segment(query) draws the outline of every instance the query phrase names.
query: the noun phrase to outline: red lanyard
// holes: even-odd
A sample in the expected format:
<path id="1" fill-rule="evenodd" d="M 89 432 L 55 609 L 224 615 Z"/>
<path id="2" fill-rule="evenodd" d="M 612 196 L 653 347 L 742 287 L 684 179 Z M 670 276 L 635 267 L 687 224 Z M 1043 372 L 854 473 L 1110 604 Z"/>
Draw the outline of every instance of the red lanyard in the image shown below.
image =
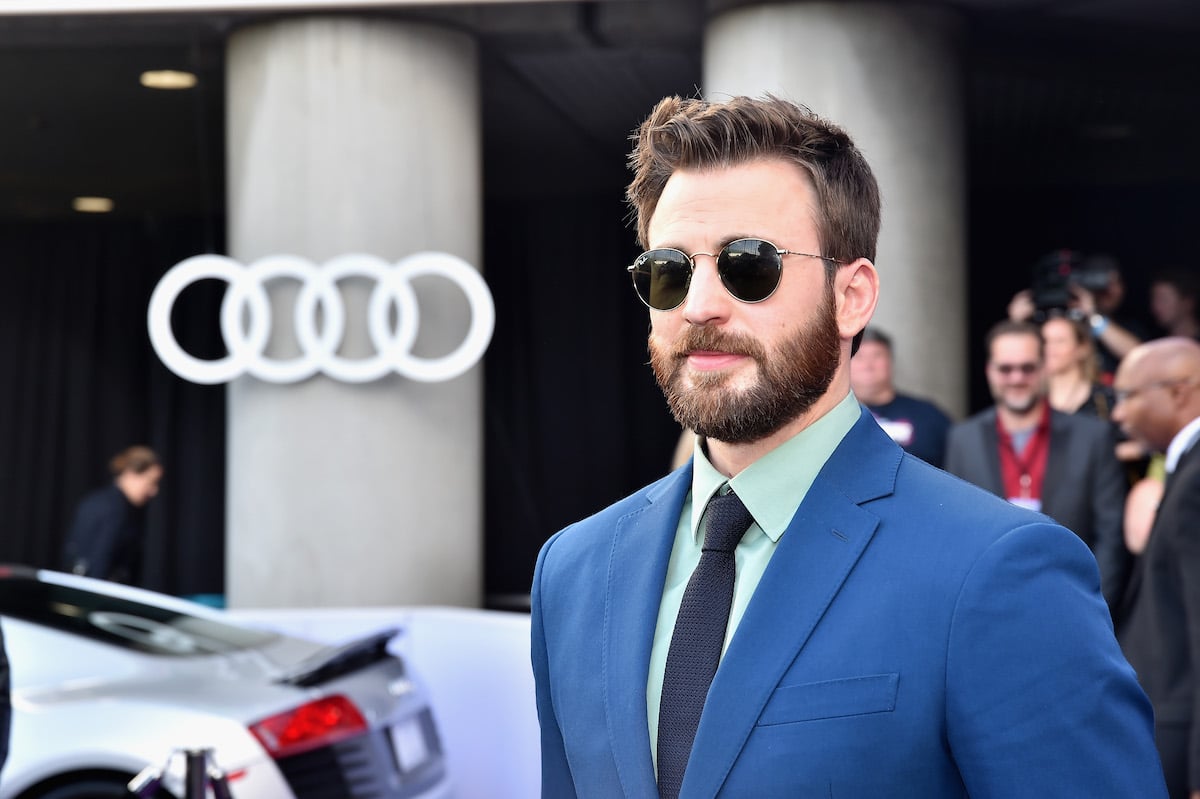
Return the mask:
<path id="1" fill-rule="evenodd" d="M 1048 454 L 1050 410 L 1047 404 L 1043 402 L 1041 419 L 1021 453 L 1016 452 L 1011 435 L 1003 428 L 998 414 L 996 421 L 997 434 L 1000 447 L 1000 462 L 1006 496 L 1029 499 L 1040 498 Z"/>

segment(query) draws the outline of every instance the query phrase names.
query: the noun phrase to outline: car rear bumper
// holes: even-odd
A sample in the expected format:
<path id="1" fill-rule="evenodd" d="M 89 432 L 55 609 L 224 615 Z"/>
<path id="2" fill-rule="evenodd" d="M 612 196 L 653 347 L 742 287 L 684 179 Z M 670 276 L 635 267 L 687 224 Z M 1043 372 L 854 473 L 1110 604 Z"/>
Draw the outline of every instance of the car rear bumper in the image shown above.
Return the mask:
<path id="1" fill-rule="evenodd" d="M 442 790 L 448 781 L 444 757 L 431 712 L 425 708 L 412 721 L 417 741 L 404 744 L 398 741 L 398 730 L 378 729 L 307 752 L 282 758 L 275 762 L 296 799 L 425 799 L 443 795 Z M 414 748 L 420 756 L 411 755 Z"/>

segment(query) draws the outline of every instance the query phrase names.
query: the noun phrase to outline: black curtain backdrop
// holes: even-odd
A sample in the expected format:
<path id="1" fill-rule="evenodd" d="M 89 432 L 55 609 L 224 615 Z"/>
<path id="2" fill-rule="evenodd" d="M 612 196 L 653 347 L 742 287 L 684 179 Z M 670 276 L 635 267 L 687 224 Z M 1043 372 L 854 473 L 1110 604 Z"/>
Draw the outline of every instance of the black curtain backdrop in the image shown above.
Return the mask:
<path id="1" fill-rule="evenodd" d="M 57 568 L 62 542 L 79 497 L 110 480 L 106 465 L 113 454 L 131 444 L 148 444 L 161 455 L 165 472 L 159 496 L 147 506 L 141 585 L 174 594 L 223 593 L 225 444 L 225 399 L 223 386 L 195 386 L 171 374 L 152 351 L 146 329 L 146 311 L 151 291 L 163 273 L 179 260 L 205 250 L 213 227 L 199 223 L 85 219 L 59 222 L 9 222 L 0 227 L 0 250 L 6 278 L 0 305 L 0 477 L 0 561 Z M 223 355 L 216 324 L 221 288 L 202 284 L 185 292 L 173 315 L 179 343 L 199 358 Z"/>
<path id="2" fill-rule="evenodd" d="M 518 607 L 528 592 L 538 549 L 551 534 L 667 473 L 679 432 L 653 379 L 646 350 L 648 312 L 636 297 L 624 268 L 637 254 L 633 231 L 625 226 L 622 188 L 618 183 L 610 196 L 583 198 L 552 197 L 488 205 L 485 241 L 486 275 L 496 301 L 497 323 L 486 364 L 485 594 L 491 607 Z"/>

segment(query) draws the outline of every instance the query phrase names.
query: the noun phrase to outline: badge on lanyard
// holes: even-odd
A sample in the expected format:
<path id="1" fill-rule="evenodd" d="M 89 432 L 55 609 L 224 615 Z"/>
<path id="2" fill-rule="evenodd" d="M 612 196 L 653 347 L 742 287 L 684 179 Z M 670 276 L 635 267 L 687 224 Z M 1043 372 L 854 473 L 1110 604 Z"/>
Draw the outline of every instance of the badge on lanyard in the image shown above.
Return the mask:
<path id="1" fill-rule="evenodd" d="M 1009 497 L 1008 501 L 1015 505 L 1035 511 L 1041 512 L 1042 503 L 1040 499 L 1025 497 Z"/>
<path id="2" fill-rule="evenodd" d="M 1029 474 L 1022 474 L 1019 479 L 1021 490 L 1021 496 L 1012 497 L 1008 497 L 1008 501 L 1013 504 L 1024 508 L 1039 512 L 1041 511 L 1042 504 L 1040 499 L 1029 496 L 1032 479 Z"/>

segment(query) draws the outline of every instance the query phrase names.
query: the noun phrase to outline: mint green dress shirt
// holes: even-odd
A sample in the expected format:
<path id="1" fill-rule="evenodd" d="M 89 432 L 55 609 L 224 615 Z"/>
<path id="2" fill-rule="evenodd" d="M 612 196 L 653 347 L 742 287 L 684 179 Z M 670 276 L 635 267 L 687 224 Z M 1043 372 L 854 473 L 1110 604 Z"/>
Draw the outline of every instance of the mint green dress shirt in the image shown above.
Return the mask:
<path id="1" fill-rule="evenodd" d="M 831 411 L 727 481 L 710 463 L 698 439 L 694 449 L 692 489 L 683 504 L 668 566 L 651 653 L 647 686 L 647 713 L 652 756 L 657 774 L 657 734 L 664 670 L 673 630 L 687 582 L 699 561 L 704 535 L 702 518 L 709 499 L 729 486 L 741 499 L 755 520 L 735 550 L 736 575 L 734 596 L 722 654 L 728 646 L 779 541 L 821 468 L 861 415 L 860 405 L 851 392 Z"/>

